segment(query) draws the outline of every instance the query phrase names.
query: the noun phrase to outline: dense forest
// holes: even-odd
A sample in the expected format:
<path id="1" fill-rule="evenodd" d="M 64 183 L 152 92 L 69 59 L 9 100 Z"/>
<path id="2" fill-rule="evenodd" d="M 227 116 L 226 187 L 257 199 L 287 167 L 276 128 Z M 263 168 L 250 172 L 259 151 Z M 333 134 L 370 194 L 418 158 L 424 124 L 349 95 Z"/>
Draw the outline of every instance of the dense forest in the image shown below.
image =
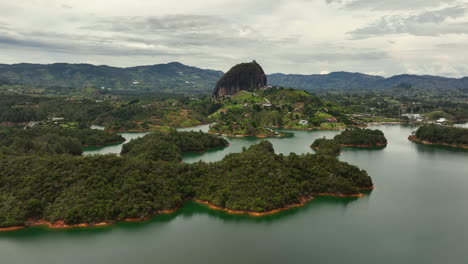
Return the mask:
<path id="1" fill-rule="evenodd" d="M 146 159 L 153 160 L 178 161 L 182 159 L 182 154 L 188 152 L 201 152 L 210 149 L 228 146 L 228 142 L 224 138 L 201 132 L 178 132 L 173 130 L 168 133 L 155 132 L 147 135 L 141 138 L 131 140 L 131 141 L 123 146 L 121 153 L 121 155 Z"/>
<path id="2" fill-rule="evenodd" d="M 415 134 L 416 139 L 433 143 L 438 144 L 446 144 L 461 145 L 468 146 L 468 129 L 464 128 L 444 126 L 433 124 L 423 126 L 419 127 Z"/>
<path id="3" fill-rule="evenodd" d="M 82 155 L 81 147 L 86 145 L 99 146 L 126 141 L 121 135 L 104 131 L 91 129 L 80 129 L 64 128 L 57 126 L 36 126 L 30 129 L 8 128 L 0 128 L 0 152 L 19 155 L 30 154 L 61 154 Z"/>
<path id="4" fill-rule="evenodd" d="M 340 144 L 336 141 L 332 139 L 320 138 L 315 140 L 311 146 L 312 148 L 316 150 L 317 154 L 328 155 L 336 156 L 340 154 Z"/>
<path id="5" fill-rule="evenodd" d="M 387 145 L 387 140 L 384 135 L 382 131 L 378 130 L 374 130 L 361 128 L 348 128 L 341 133 L 335 136 L 334 139 L 337 143 L 343 146 L 359 146 L 374 147 L 383 146 Z"/>
<path id="6" fill-rule="evenodd" d="M 292 154 L 288 156 L 275 154 L 271 143 L 265 141 L 250 147 L 242 152 L 228 155 L 223 160 L 213 163 L 200 162 L 192 164 L 181 163 L 178 158 L 167 159 L 165 155 L 159 155 L 135 153 L 135 149 L 145 152 L 151 152 L 154 145 L 164 141 L 159 150 L 172 153 L 176 150 L 183 151 L 192 151 L 225 144 L 224 140 L 211 141 L 214 136 L 198 132 L 184 133 L 172 132 L 166 135 L 157 133 L 148 135 L 141 140 L 132 141 L 125 149 L 122 156 L 110 155 L 77 156 L 67 155 L 47 155 L 31 154 L 18 156 L 0 152 L 0 227 L 24 225 L 29 221 L 43 219 L 52 222 L 63 220 L 66 224 L 88 223 L 127 218 L 143 218 L 153 214 L 160 210 L 175 209 L 181 206 L 186 199 L 201 199 L 229 209 L 257 212 L 262 212 L 298 203 L 302 197 L 308 197 L 316 193 L 358 194 L 360 188 L 372 187 L 372 181 L 366 172 L 330 156 L 309 154 L 303 155 Z"/>

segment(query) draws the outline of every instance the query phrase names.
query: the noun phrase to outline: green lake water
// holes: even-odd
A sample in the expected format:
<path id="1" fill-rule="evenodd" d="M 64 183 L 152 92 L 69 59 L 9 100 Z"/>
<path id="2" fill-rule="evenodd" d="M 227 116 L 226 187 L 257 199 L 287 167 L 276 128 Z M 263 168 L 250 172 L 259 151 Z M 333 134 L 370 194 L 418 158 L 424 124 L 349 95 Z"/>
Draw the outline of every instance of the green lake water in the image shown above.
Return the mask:
<path id="1" fill-rule="evenodd" d="M 390 144 L 382 150 L 346 148 L 338 158 L 368 171 L 377 187 L 362 198 L 348 198 L 318 197 L 303 207 L 264 217 L 234 216 L 190 202 L 175 214 L 155 216 L 151 221 L 135 223 L 120 223 L 109 227 L 51 230 L 44 227 L 36 227 L 8 233 L 0 233 L 0 264 L 33 263 L 90 263 L 94 264 L 149 263 L 344 263 L 468 263 L 468 151 L 443 147 L 419 145 L 406 140 L 415 128 L 407 126 L 372 126 L 383 130 Z M 308 147 L 316 137 L 333 137 L 338 131 L 292 131 L 295 137 L 267 139 L 273 143 L 276 151 L 284 154 L 314 152 Z M 205 153 L 187 154 L 183 157 L 186 162 L 221 160 L 228 153 L 241 151 L 242 147 L 258 142 L 262 139 L 229 138 L 230 146 Z M 86 154 L 120 152 L 120 145 L 96 149 L 87 149 Z M 142 136 L 134 133 L 123 133 L 126 138 Z"/>

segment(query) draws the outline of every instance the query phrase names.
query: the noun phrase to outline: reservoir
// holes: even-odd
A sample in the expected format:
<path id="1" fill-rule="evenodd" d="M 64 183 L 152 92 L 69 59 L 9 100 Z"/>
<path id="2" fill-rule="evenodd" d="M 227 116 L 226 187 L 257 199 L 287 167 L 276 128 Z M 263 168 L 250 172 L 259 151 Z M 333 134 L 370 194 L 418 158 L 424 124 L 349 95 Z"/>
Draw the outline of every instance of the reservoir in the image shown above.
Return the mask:
<path id="1" fill-rule="evenodd" d="M 367 149 L 345 148 L 338 159 L 367 170 L 377 188 L 362 198 L 319 197 L 302 207 L 263 217 L 233 215 L 209 209 L 204 205 L 188 202 L 176 213 L 156 216 L 147 222 L 121 223 L 106 227 L 78 228 L 62 230 L 34 227 L 12 232 L 0 233 L 0 263 L 10 264 L 83 263 L 97 264 L 150 263 L 337 263 L 341 264 L 360 263 L 468 263 L 468 150 L 415 144 L 407 139 L 417 127 L 393 125 L 376 125 L 369 128 L 382 130 L 390 143 L 384 149 Z M 313 153 L 309 146 L 316 138 L 333 137 L 339 131 L 286 131 L 295 134 L 287 138 L 270 138 L 277 153 Z M 265 139 L 249 138 L 228 138 L 231 146 L 202 153 L 184 154 L 184 162 L 216 161 L 233 152 L 240 152 L 243 148 Z M 99 148 L 86 148 L 84 154 L 120 153 L 121 144 Z M 145 135 L 141 133 L 122 133 L 127 140 Z M 207 131 L 208 125 L 191 129 Z"/>

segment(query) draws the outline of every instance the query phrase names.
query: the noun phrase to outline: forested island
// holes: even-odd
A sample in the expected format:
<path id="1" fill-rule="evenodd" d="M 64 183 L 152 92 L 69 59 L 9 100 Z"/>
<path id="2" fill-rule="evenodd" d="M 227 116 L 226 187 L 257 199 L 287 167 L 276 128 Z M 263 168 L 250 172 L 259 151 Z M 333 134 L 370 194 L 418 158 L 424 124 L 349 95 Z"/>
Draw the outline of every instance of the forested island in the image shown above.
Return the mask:
<path id="1" fill-rule="evenodd" d="M 167 134 L 157 133 L 148 135 L 138 140 L 131 141 L 122 151 L 122 156 L 110 155 L 75 156 L 67 154 L 52 154 L 42 155 L 34 153 L 16 155 L 6 152 L 0 152 L 0 227 L 6 230 L 41 224 L 46 224 L 52 227 L 84 226 L 109 224 L 117 220 L 144 220 L 156 213 L 171 212 L 182 206 L 184 201 L 191 200 L 207 203 L 214 208 L 221 208 L 236 213 L 246 213 L 254 215 L 261 215 L 304 203 L 315 195 L 322 194 L 345 196 L 361 196 L 359 190 L 373 187 L 372 181 L 365 171 L 343 162 L 331 156 L 310 154 L 285 156 L 281 154 L 275 154 L 271 143 L 265 141 L 252 146 L 240 153 L 229 154 L 220 161 L 212 163 L 199 162 L 190 164 L 180 162 L 180 153 L 188 151 L 202 151 L 209 148 L 226 146 L 227 142 L 223 139 L 209 134 L 198 132 L 179 132 L 173 131 Z M 159 149 L 153 150 L 157 145 Z"/>
<path id="2" fill-rule="evenodd" d="M 121 153 L 122 156 L 152 160 L 177 161 L 182 161 L 182 153 L 195 152 L 202 152 L 206 150 L 228 146 L 229 144 L 224 138 L 201 132 L 178 132 L 173 130 L 167 133 L 157 132 L 148 134 L 144 137 L 132 140 L 128 143 L 123 145 Z"/>
<path id="3" fill-rule="evenodd" d="M 333 139 L 319 138 L 321 139 L 316 139 L 311 146 L 312 148 L 316 150 L 317 154 L 328 155 L 336 156 L 340 154 L 340 144 L 339 144 Z"/>
<path id="4" fill-rule="evenodd" d="M 415 134 L 409 137 L 410 140 L 419 143 L 430 145 L 441 145 L 453 147 L 464 148 L 468 148 L 468 129 L 459 127 L 444 126 L 433 124 L 428 124 L 430 125 L 425 125 L 418 128 Z"/>
<path id="5" fill-rule="evenodd" d="M 379 147 L 387 145 L 387 140 L 384 135 L 382 131 L 376 129 L 374 130 L 369 129 L 352 127 L 353 128 L 348 128 L 339 134 L 334 137 L 334 139 L 340 146 L 347 147 Z"/>
<path id="6" fill-rule="evenodd" d="M 387 141 L 382 131 L 378 130 L 374 130 L 358 128 L 350 128 L 345 130 L 341 133 L 337 135 L 332 139 L 321 138 L 317 139 L 312 143 L 310 147 L 314 149 L 318 155 L 323 155 L 338 156 L 341 151 L 341 147 L 379 147 L 386 146 Z"/>

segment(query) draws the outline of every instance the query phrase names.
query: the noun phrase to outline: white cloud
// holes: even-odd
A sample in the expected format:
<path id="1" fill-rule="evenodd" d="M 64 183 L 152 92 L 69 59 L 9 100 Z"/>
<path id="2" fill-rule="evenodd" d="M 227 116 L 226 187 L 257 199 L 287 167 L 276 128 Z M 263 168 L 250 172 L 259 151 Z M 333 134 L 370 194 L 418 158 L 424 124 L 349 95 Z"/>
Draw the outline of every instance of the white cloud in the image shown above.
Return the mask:
<path id="1" fill-rule="evenodd" d="M 428 11 L 408 16 L 395 15 L 389 16 L 385 16 L 379 20 L 361 28 L 349 32 L 354 39 L 359 39 L 391 34 L 409 34 L 419 36 L 434 36 L 450 34 L 468 34 L 468 19 L 464 18 L 468 10 L 468 5 L 464 4 L 431 11 Z"/>
<path id="2" fill-rule="evenodd" d="M 310 74 L 328 71 L 372 72 L 388 76 L 393 74 L 410 73 L 454 76 L 458 77 L 468 75 L 468 55 L 465 50 L 468 45 L 466 6 L 455 0 L 396 0 L 392 1 L 352 0 L 187 0 L 172 1 L 122 0 L 107 1 L 81 0 L 21 0 L 23 1 L 1 1 L 0 36 L 0 63 L 34 62 L 38 63 L 63 62 L 80 62 L 126 66 L 161 63 L 176 61 L 195 66 L 226 71 L 235 63 L 257 59 L 268 73 L 278 72 Z"/>

